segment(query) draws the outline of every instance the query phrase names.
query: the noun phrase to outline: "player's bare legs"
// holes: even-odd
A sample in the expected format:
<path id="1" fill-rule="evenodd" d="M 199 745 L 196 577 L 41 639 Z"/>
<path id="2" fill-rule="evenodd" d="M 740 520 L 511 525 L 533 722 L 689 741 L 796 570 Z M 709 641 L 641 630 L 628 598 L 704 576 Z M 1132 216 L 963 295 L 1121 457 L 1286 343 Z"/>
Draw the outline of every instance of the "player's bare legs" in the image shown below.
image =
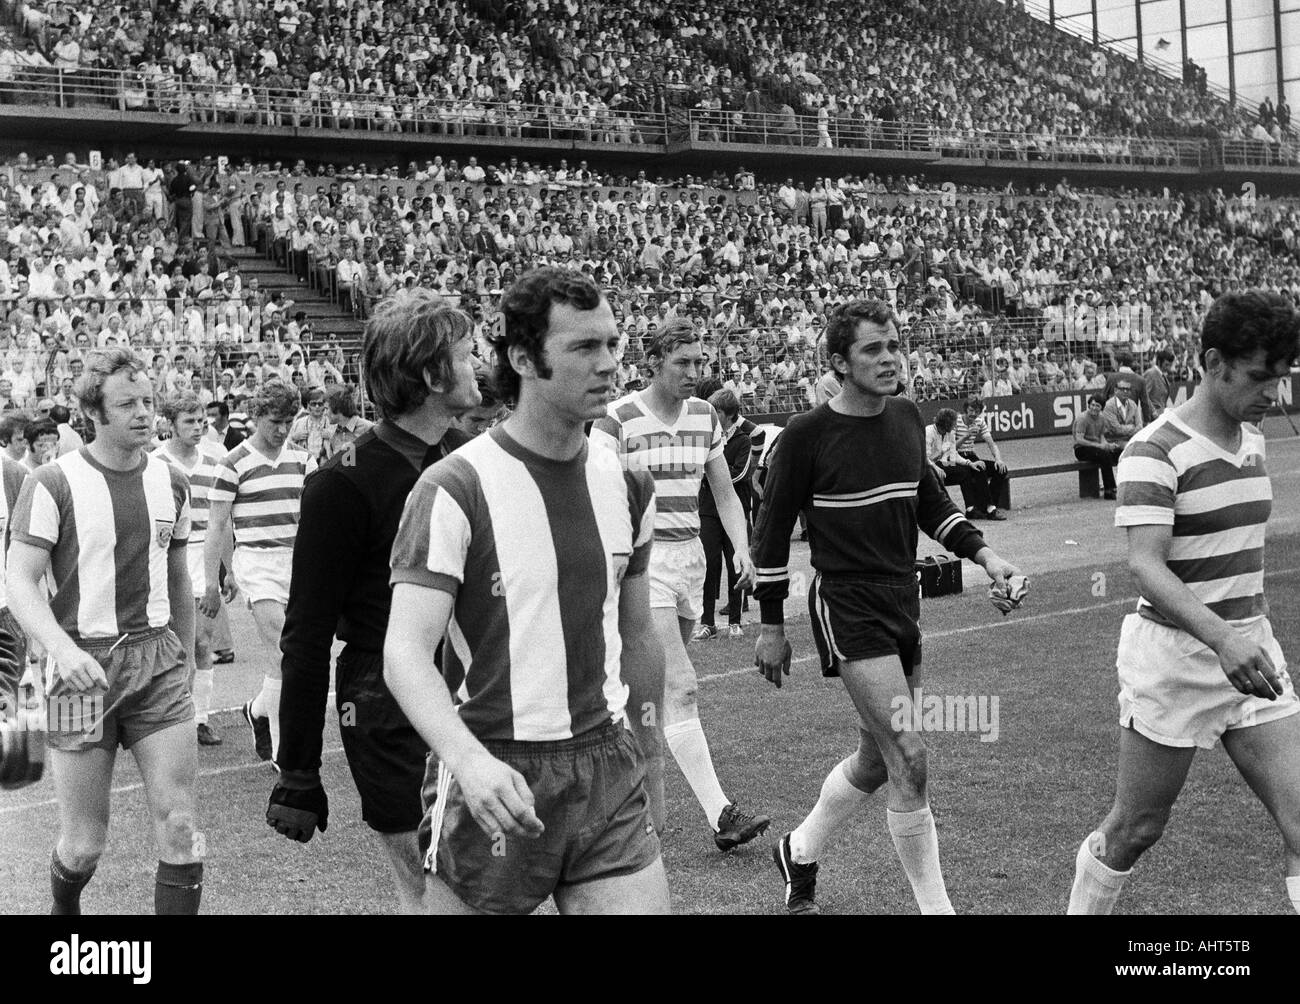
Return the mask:
<path id="1" fill-rule="evenodd" d="M 696 673 L 686 650 L 686 645 L 694 626 L 694 620 L 679 617 L 673 607 L 658 607 L 651 610 L 655 633 L 664 650 L 665 676 L 663 721 L 665 740 L 703 809 L 710 824 L 716 829 L 719 816 L 729 803 L 717 777 L 699 717 L 697 698 L 698 683 Z"/>
<path id="2" fill-rule="evenodd" d="M 1118 770 L 1115 803 L 1103 822 L 1081 845 L 1076 860 L 1076 873 L 1068 912 L 1072 914 L 1110 913 L 1133 865 L 1142 854 L 1160 839 L 1174 803 L 1182 789 L 1195 754 L 1195 747 L 1174 747 L 1158 744 L 1131 728 L 1120 728 Z"/>
<path id="3" fill-rule="evenodd" d="M 913 691 L 922 685 L 919 668 L 908 679 L 897 654 L 868 659 L 843 661 L 840 672 L 868 735 L 874 740 L 889 781 L 887 820 L 893 842 L 923 914 L 950 914 L 954 912 L 946 892 L 938 856 L 937 834 L 927 798 L 927 752 L 920 732 L 895 729 L 894 722 L 901 713 L 905 722 L 912 722 Z M 870 782 L 879 771 L 871 760 L 855 766 L 855 775 Z"/>
<path id="4" fill-rule="evenodd" d="M 1278 824 L 1284 840 L 1288 896 L 1294 908 L 1300 913 L 1300 714 L 1258 725 L 1229 731 L 1222 736 L 1224 747 L 1244 778 Z"/>
<path id="5" fill-rule="evenodd" d="M 661 856 L 655 859 L 650 865 L 632 874 L 599 879 L 574 885 L 562 886 L 556 889 L 554 897 L 559 913 L 567 915 L 666 915 L 671 913 L 668 885 Z"/>
<path id="6" fill-rule="evenodd" d="M 90 749 L 73 752 L 50 748 L 48 755 L 59 811 L 59 832 L 51 865 L 54 915 L 76 915 L 80 913 L 80 892 L 92 876 L 105 847 L 109 822 L 111 781 L 115 756 L 115 750 Z"/>
<path id="7" fill-rule="evenodd" d="M 198 912 L 202 888 L 202 844 L 195 831 L 195 796 L 197 759 L 192 721 L 177 724 L 141 739 L 131 749 L 140 770 L 152 816 L 159 861 L 155 890 L 155 911 L 159 914 L 194 914 Z"/>
<path id="8" fill-rule="evenodd" d="M 285 617 L 285 606 L 276 600 L 264 599 L 252 602 L 252 613 L 259 635 L 272 652 L 272 657 L 266 664 L 262 689 L 252 702 L 251 713 L 256 718 L 265 717 L 269 719 L 273 758 L 279 747 L 280 727 L 280 715 L 279 702 L 282 673 L 279 655 L 279 645 Z"/>
<path id="9" fill-rule="evenodd" d="M 428 912 L 425 902 L 426 883 L 419 852 L 417 832 L 413 830 L 399 833 L 381 833 L 377 834 L 392 869 L 401 911 L 405 915 L 416 915 Z"/>

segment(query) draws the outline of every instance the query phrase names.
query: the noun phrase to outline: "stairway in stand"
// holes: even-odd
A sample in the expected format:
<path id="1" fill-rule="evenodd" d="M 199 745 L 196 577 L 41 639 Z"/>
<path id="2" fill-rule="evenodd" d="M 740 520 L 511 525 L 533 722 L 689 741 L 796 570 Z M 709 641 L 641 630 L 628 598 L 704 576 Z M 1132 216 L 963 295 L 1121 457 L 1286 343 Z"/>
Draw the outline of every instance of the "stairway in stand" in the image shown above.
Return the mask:
<path id="1" fill-rule="evenodd" d="M 304 341 L 304 348 L 310 351 L 309 346 L 332 342 L 340 348 L 345 362 L 344 371 L 346 379 L 354 385 L 358 382 L 363 323 L 344 307 L 334 302 L 326 292 L 299 281 L 296 276 L 253 248 L 234 248 L 226 252 L 237 261 L 245 283 L 256 276 L 260 288 L 266 293 L 281 292 L 285 301 L 292 300 L 286 320 L 290 320 L 297 311 L 303 311 L 312 328 L 313 338 Z"/>

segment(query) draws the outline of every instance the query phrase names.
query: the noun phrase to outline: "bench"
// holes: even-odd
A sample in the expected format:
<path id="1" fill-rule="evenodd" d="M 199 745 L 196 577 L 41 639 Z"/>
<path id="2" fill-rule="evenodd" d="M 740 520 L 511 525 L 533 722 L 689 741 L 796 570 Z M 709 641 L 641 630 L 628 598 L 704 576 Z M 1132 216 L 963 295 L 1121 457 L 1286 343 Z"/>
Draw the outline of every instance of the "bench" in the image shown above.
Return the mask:
<path id="1" fill-rule="evenodd" d="M 1007 485 L 996 505 L 1005 510 L 1010 510 L 1010 479 L 1074 472 L 1078 473 L 1079 498 L 1099 498 L 1101 494 L 1099 480 L 1100 466 L 1094 463 L 1074 461 L 1028 468 L 1009 469 Z"/>

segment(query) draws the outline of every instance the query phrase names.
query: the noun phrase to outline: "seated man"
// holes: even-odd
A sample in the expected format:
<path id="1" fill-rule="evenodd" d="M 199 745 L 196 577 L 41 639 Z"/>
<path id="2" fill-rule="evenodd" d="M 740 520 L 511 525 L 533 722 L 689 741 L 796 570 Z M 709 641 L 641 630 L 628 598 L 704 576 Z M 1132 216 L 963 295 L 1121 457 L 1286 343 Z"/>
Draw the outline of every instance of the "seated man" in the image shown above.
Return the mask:
<path id="1" fill-rule="evenodd" d="M 958 418 L 957 413 L 951 409 L 945 408 L 938 411 L 932 424 L 926 427 L 926 456 L 942 485 L 960 485 L 968 517 L 986 512 L 988 508 L 987 479 L 983 477 L 984 465 L 982 461 L 966 459 L 957 452 L 955 431 Z"/>
<path id="2" fill-rule="evenodd" d="M 1116 486 L 1114 469 L 1123 448 L 1119 443 L 1109 441 L 1105 436 L 1106 422 L 1103 416 L 1104 400 L 1100 393 L 1094 393 L 1089 397 L 1086 411 L 1078 415 L 1073 428 L 1073 441 L 1074 455 L 1079 461 L 1100 464 L 1104 498 L 1110 500 L 1116 499 Z"/>
<path id="3" fill-rule="evenodd" d="M 1131 438 L 1143 425 L 1140 408 L 1137 399 L 1136 383 L 1141 379 L 1134 374 L 1126 378 L 1122 378 L 1115 383 L 1114 394 L 1106 403 L 1103 409 L 1102 416 L 1105 423 L 1105 437 L 1109 443 L 1116 444 L 1122 450 Z"/>
<path id="4" fill-rule="evenodd" d="M 956 446 L 958 454 L 964 459 L 971 462 L 971 469 L 986 485 L 986 495 L 982 494 L 977 497 L 982 508 L 972 513 L 968 508 L 967 518 L 986 518 L 994 520 L 1005 520 L 1006 516 L 997 507 L 997 501 L 1004 497 L 1008 480 L 1007 467 L 993 438 L 984 414 L 984 403 L 977 395 L 971 395 L 965 402 L 963 416 L 958 418 L 956 428 Z M 985 442 L 993 453 L 992 461 L 981 458 L 973 451 L 977 442 Z"/>

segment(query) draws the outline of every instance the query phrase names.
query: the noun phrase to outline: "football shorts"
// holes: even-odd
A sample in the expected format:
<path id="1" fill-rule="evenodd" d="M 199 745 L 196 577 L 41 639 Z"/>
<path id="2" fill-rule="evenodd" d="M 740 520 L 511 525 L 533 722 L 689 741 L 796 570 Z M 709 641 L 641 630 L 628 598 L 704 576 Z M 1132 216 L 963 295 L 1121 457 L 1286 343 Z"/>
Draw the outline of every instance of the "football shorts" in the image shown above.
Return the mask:
<path id="1" fill-rule="evenodd" d="M 234 550 L 232 571 L 237 584 L 250 604 L 269 599 L 287 606 L 292 566 L 292 549 L 284 547 L 260 548 L 238 547 Z"/>
<path id="2" fill-rule="evenodd" d="M 407 719 L 383 680 L 383 654 L 359 651 L 349 646 L 339 655 L 336 665 L 336 705 L 345 755 L 360 796 L 363 821 L 378 833 L 398 833 L 416 831 L 423 815 L 421 793 L 428 747 Z"/>
<path id="3" fill-rule="evenodd" d="M 546 829 L 537 839 L 486 835 L 470 814 L 458 785 L 445 766 L 430 756 L 425 792 L 428 809 L 419 834 L 425 869 L 437 875 L 463 903 L 481 911 L 502 914 L 527 914 L 564 886 L 633 874 L 653 864 L 660 855 L 660 844 L 651 819 L 643 758 L 631 733 L 622 723 L 609 723 L 571 739 L 545 742 L 485 741 L 489 753 L 521 772 L 534 797 L 534 809 Z"/>
<path id="4" fill-rule="evenodd" d="M 650 608 L 674 607 L 679 617 L 691 620 L 699 620 L 703 613 L 703 589 L 706 570 L 706 561 L 701 540 L 698 536 L 686 541 L 654 541 L 649 564 Z"/>
<path id="5" fill-rule="evenodd" d="M 193 724 L 196 718 L 181 642 L 169 628 L 163 627 L 132 635 L 114 649 L 117 638 L 81 639 L 77 645 L 100 663 L 108 679 L 108 690 L 79 693 L 47 674 L 47 744 L 54 749 L 73 752 L 94 748 L 112 750 L 118 746 L 130 750 L 139 740 L 178 724 Z"/>
<path id="6" fill-rule="evenodd" d="M 895 583 L 844 575 L 825 577 L 819 573 L 814 576 L 808 599 L 813 634 L 824 676 L 839 677 L 842 662 L 894 655 L 899 657 L 905 674 L 909 676 L 921 662 L 920 604 L 918 587 L 914 577 Z"/>
<path id="7" fill-rule="evenodd" d="M 1286 669 L 1286 662 L 1266 616 L 1237 627 L 1267 651 L 1283 683 L 1283 693 L 1273 701 L 1239 692 L 1225 674 L 1214 651 L 1188 633 L 1133 613 L 1124 618 L 1117 653 L 1120 725 L 1133 728 L 1151 741 L 1167 746 L 1212 748 L 1226 731 L 1258 725 L 1300 712 L 1300 703 Z"/>

